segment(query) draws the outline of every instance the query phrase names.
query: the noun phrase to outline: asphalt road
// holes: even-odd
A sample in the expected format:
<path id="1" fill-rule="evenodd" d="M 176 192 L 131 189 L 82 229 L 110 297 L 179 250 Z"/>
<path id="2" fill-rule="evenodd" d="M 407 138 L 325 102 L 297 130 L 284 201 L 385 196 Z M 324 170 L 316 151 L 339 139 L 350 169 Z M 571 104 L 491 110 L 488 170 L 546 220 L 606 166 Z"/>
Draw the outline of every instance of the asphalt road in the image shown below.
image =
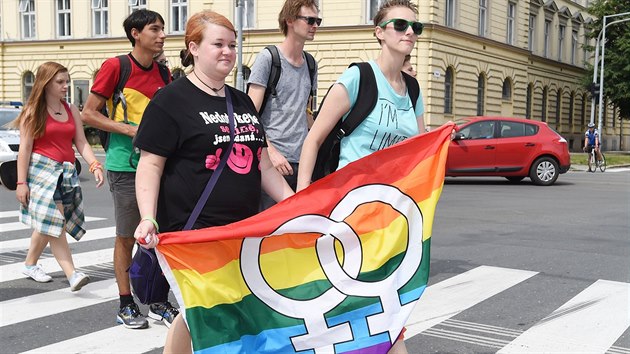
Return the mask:
<path id="1" fill-rule="evenodd" d="M 447 178 L 437 210 L 433 228 L 429 285 L 407 325 L 406 342 L 410 353 L 488 353 L 539 352 L 630 353 L 629 279 L 630 263 L 630 244 L 628 240 L 630 205 L 630 171 L 608 171 L 604 173 L 570 172 L 560 177 L 553 187 L 540 187 L 530 184 L 528 178 L 518 185 L 499 178 Z M 81 176 L 90 239 L 71 244 L 76 263 L 93 277 L 90 285 L 73 297 L 67 290 L 68 284 L 61 272 L 53 272 L 54 281 L 43 285 L 21 277 L 19 272 L 28 244 L 29 230 L 18 227 L 14 194 L 0 187 L 0 296 L 2 353 L 33 352 L 85 352 L 122 353 L 160 352 L 166 330 L 163 325 L 150 320 L 151 329 L 139 331 L 127 330 L 115 325 L 117 299 L 111 261 L 113 214 L 107 185 L 96 191 L 91 175 L 85 173 Z M 56 263 L 48 251 L 41 262 Z"/>

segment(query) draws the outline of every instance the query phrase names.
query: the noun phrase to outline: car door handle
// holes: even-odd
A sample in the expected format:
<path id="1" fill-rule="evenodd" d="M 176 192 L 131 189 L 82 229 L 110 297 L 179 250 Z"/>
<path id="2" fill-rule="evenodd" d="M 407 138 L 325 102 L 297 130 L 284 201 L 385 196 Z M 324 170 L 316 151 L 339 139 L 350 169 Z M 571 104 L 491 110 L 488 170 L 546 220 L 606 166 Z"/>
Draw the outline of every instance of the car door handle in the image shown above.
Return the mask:
<path id="1" fill-rule="evenodd" d="M 483 149 L 487 150 L 491 150 L 495 149 L 495 147 L 490 145 L 488 145 Z"/>
<path id="2" fill-rule="evenodd" d="M 527 143 L 526 142 L 525 147 L 533 147 L 537 145 L 534 143 Z"/>

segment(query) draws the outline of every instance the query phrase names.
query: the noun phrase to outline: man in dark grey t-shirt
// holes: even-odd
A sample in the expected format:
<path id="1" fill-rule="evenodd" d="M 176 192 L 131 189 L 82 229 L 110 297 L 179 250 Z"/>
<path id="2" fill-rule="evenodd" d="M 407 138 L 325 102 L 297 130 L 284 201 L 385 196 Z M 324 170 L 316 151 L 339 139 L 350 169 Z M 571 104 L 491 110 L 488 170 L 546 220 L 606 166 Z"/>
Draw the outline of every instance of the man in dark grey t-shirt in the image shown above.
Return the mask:
<path id="1" fill-rule="evenodd" d="M 298 163 L 303 143 L 313 119 L 306 113 L 311 91 L 311 78 L 303 49 L 307 40 L 312 40 L 322 20 L 318 16 L 319 9 L 316 0 L 286 0 L 279 16 L 279 26 L 285 37 L 284 41 L 277 46 L 281 65 L 281 74 L 276 87 L 277 96 L 270 96 L 260 117 L 267 136 L 268 150 L 270 158 L 275 167 L 285 177 L 291 188 L 296 189 Z M 272 59 L 269 50 L 262 50 L 257 56 L 248 81 L 248 92 L 257 110 L 261 108 L 271 69 Z M 263 192 L 261 199 L 261 210 L 267 209 L 276 203 Z M 315 67 L 313 86 L 317 81 L 317 72 Z"/>

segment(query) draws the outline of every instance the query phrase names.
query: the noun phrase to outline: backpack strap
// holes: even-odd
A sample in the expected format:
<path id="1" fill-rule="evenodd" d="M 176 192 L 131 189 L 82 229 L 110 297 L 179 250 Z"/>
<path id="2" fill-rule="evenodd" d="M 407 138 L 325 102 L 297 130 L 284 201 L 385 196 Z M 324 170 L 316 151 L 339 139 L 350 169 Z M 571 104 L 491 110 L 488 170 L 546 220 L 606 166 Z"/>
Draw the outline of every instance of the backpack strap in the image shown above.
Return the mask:
<path id="1" fill-rule="evenodd" d="M 354 130 L 367 116 L 374 108 L 377 102 L 378 94 L 376 90 L 377 86 L 376 80 L 371 65 L 367 62 L 362 62 L 358 63 L 353 63 L 348 67 L 356 66 L 359 68 L 360 74 L 360 80 L 357 98 L 354 105 L 348 114 L 345 120 L 342 121 L 341 126 L 337 134 L 339 138 L 350 135 Z"/>
<path id="2" fill-rule="evenodd" d="M 114 119 L 116 108 L 119 103 L 122 104 L 124 116 L 124 123 L 128 124 L 127 107 L 127 103 L 123 93 L 123 90 L 130 76 L 131 72 L 131 63 L 130 59 L 128 55 L 119 55 L 117 57 L 119 61 L 120 70 L 119 71 L 119 78 L 112 96 L 112 111 L 109 118 Z"/>
<path id="3" fill-rule="evenodd" d="M 317 95 L 315 84 L 316 63 L 314 58 L 309 52 L 303 51 L 308 69 L 310 78 L 311 88 L 311 109 L 313 112 L 316 105 L 315 99 Z"/>
<path id="4" fill-rule="evenodd" d="M 167 67 L 164 65 L 157 62 L 154 63 L 157 64 L 159 71 L 161 77 L 165 85 L 169 84 L 171 81 L 171 76 L 169 71 Z"/>
<path id="5" fill-rule="evenodd" d="M 419 85 L 416 79 L 410 75 L 404 72 L 402 72 L 406 85 L 408 93 L 410 97 L 414 112 L 415 112 L 416 104 L 416 100 L 417 102 L 420 92 L 420 90 Z"/>
<path id="6" fill-rule="evenodd" d="M 269 76 L 262 103 L 259 112 L 261 116 L 265 108 L 270 96 L 276 97 L 277 95 L 276 87 L 280 77 L 281 73 L 281 63 L 278 50 L 275 45 L 270 45 L 264 48 L 271 53 L 271 64 Z"/>

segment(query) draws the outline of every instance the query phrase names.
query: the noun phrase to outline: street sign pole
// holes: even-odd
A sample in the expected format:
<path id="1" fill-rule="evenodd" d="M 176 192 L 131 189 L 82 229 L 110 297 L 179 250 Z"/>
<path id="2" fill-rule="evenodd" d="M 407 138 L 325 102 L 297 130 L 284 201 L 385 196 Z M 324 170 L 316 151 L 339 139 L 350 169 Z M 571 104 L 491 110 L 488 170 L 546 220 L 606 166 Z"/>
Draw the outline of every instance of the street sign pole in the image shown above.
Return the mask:
<path id="1" fill-rule="evenodd" d="M 236 85 L 236 89 L 244 92 L 244 87 L 242 65 L 242 58 L 243 46 L 242 41 L 243 19 L 243 0 L 236 0 L 236 11 L 237 33 L 237 68 Z"/>

